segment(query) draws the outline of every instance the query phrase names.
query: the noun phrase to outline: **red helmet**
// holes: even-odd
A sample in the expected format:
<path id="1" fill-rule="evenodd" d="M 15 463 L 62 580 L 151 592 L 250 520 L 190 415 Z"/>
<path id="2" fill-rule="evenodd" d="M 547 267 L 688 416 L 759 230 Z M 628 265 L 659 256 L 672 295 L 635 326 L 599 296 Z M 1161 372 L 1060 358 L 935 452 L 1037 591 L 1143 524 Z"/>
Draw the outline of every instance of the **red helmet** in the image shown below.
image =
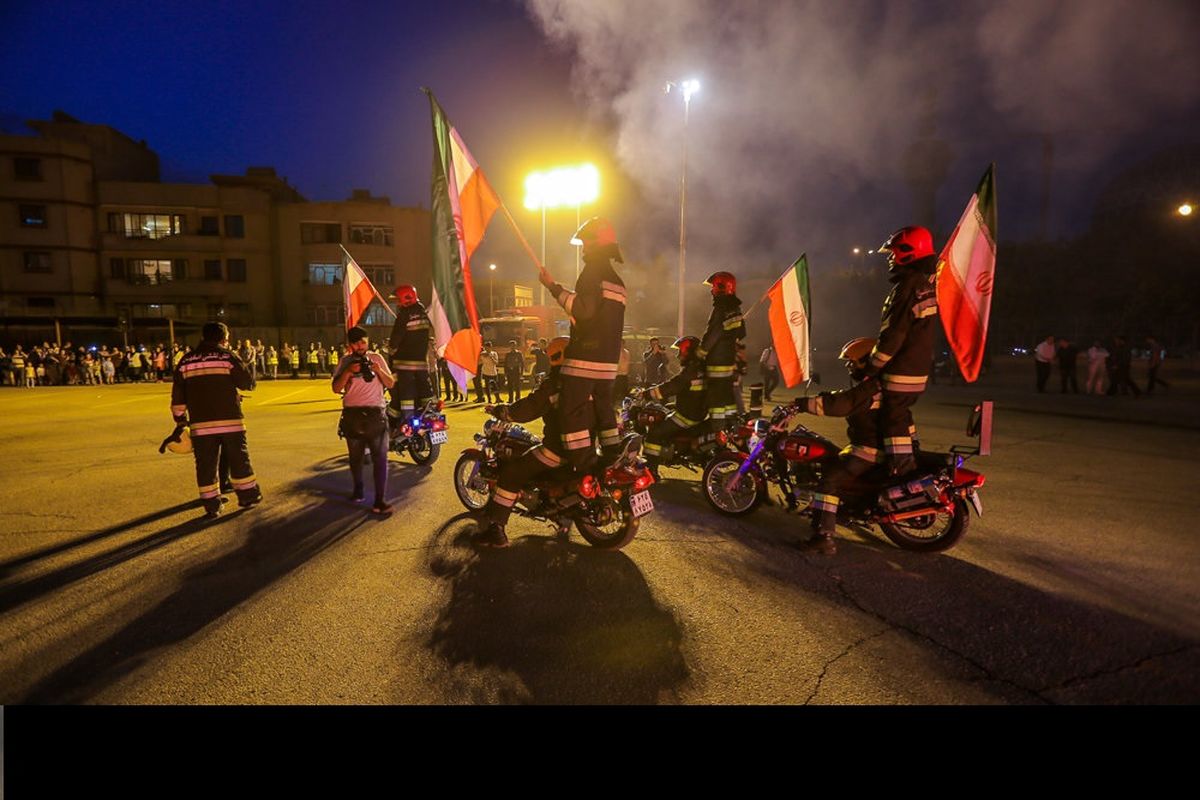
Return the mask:
<path id="1" fill-rule="evenodd" d="M 878 250 L 889 252 L 889 262 L 898 265 L 906 265 L 914 261 L 934 254 L 932 235 L 928 229 L 920 226 L 909 226 L 896 230 Z"/>
<path id="2" fill-rule="evenodd" d="M 571 239 L 570 243 L 583 248 L 584 256 L 593 253 L 602 253 L 620 263 L 624 263 L 614 227 L 607 219 L 597 216 L 589 219 L 582 224 Z"/>
<path id="3" fill-rule="evenodd" d="M 736 294 L 736 279 L 734 275 L 728 272 L 720 271 L 711 275 L 704 283 L 711 286 L 713 296 L 722 295 L 732 295 Z"/>
<path id="4" fill-rule="evenodd" d="M 693 336 L 684 336 L 679 338 L 673 343 L 672 347 L 679 350 L 679 357 L 681 362 L 686 361 L 695 354 L 700 345 L 700 338 Z"/>
<path id="5" fill-rule="evenodd" d="M 396 287 L 395 291 L 395 295 L 401 306 L 409 306 L 418 302 L 418 294 L 416 288 L 411 285 L 401 285 Z"/>

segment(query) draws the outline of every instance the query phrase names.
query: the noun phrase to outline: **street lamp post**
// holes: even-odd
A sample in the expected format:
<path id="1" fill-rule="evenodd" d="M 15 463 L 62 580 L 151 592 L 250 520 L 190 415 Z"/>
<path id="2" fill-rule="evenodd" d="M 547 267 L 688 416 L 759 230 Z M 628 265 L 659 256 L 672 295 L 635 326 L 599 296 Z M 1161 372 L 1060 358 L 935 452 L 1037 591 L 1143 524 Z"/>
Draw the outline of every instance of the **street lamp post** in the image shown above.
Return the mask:
<path id="1" fill-rule="evenodd" d="M 686 189 L 688 142 L 687 134 L 691 96 L 699 90 L 699 81 L 693 79 L 680 82 L 669 81 L 666 85 L 666 93 L 670 92 L 672 88 L 678 88 L 683 95 L 684 103 L 684 120 L 682 157 L 680 231 L 680 247 L 678 283 L 678 337 L 684 336 L 684 297 L 686 254 Z"/>
<path id="2" fill-rule="evenodd" d="M 494 298 L 494 284 L 495 280 L 494 273 L 496 269 L 496 264 L 493 263 L 488 265 L 491 273 L 489 284 L 489 316 L 495 317 Z"/>

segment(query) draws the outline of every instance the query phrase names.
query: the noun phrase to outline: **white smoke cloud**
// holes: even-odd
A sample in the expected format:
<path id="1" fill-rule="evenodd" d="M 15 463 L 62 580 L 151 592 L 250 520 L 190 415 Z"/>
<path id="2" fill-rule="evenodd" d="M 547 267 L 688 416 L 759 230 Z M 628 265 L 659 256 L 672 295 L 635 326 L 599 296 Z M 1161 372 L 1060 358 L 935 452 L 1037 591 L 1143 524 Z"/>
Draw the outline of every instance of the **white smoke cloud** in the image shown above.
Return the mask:
<path id="1" fill-rule="evenodd" d="M 677 231 L 683 113 L 681 97 L 662 94 L 665 81 L 697 76 L 703 86 L 692 102 L 689 129 L 689 264 L 698 261 L 778 264 L 802 248 L 845 254 L 850 243 L 871 246 L 914 214 L 904 167 L 907 149 L 925 131 L 946 141 L 955 157 L 938 199 L 948 208 L 959 209 L 989 161 L 1000 160 L 1002 229 L 1006 207 L 1036 205 L 1041 164 L 1040 136 L 1054 135 L 1057 180 L 1094 169 L 1124 143 L 1196 104 L 1200 91 L 1196 4 L 1166 0 L 994 0 L 990 2 L 853 2 L 753 0 L 526 0 L 528 11 L 550 40 L 574 53 L 574 85 L 592 110 L 614 124 L 616 157 L 642 190 L 649 209 L 638 209 L 645 234 L 666 249 Z M 945 229 L 958 210 L 941 210 L 938 222 Z"/>

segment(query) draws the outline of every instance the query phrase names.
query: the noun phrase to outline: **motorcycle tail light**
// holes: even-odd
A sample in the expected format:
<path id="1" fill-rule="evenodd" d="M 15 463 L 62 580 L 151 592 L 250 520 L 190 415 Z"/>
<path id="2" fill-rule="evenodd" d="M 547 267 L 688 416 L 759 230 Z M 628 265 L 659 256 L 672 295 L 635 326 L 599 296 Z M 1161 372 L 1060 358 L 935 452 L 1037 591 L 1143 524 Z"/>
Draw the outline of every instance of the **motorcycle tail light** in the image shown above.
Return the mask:
<path id="1" fill-rule="evenodd" d="M 967 469 L 958 469 L 956 476 L 956 483 L 961 486 L 972 486 L 977 488 L 983 486 L 986 479 L 984 475 Z"/>
<path id="2" fill-rule="evenodd" d="M 727 433 L 722 430 L 716 433 L 715 437 L 716 441 L 719 445 L 723 446 L 727 445 L 729 439 Z"/>
<path id="3" fill-rule="evenodd" d="M 440 412 L 444 407 L 444 400 L 440 399 L 439 399 L 436 404 L 436 410 Z"/>
<path id="4" fill-rule="evenodd" d="M 406 424 L 401 427 L 401 431 L 404 436 L 411 436 L 413 429 L 410 425 Z"/>
<path id="5" fill-rule="evenodd" d="M 595 478 L 590 475 L 586 475 L 581 480 L 579 486 L 579 494 L 586 499 L 593 499 L 599 495 L 600 488 Z"/>
<path id="6" fill-rule="evenodd" d="M 621 500 L 622 494 L 622 490 L 618 489 L 612 492 L 613 499 L 617 501 Z"/>
<path id="7" fill-rule="evenodd" d="M 446 429 L 446 422 L 443 420 L 434 420 L 431 425 L 431 430 L 436 431 L 442 431 Z"/>
<path id="8" fill-rule="evenodd" d="M 633 485 L 634 491 L 641 491 L 651 486 L 655 482 L 653 477 L 649 471 L 644 471 L 636 480 Z"/>

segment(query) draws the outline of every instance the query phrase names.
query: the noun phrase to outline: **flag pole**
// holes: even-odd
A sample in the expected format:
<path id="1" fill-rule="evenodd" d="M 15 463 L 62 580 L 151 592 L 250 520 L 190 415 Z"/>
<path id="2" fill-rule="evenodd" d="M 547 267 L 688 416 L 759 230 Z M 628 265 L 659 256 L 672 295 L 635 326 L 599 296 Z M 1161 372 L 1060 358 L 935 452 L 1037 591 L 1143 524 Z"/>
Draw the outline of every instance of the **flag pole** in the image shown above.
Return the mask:
<path id="1" fill-rule="evenodd" d="M 500 204 L 500 208 L 516 234 L 520 242 L 540 272 L 544 271 L 544 268 L 534 251 L 523 235 L 507 207 L 501 198 Z M 498 192 L 496 197 L 500 198 Z"/>

